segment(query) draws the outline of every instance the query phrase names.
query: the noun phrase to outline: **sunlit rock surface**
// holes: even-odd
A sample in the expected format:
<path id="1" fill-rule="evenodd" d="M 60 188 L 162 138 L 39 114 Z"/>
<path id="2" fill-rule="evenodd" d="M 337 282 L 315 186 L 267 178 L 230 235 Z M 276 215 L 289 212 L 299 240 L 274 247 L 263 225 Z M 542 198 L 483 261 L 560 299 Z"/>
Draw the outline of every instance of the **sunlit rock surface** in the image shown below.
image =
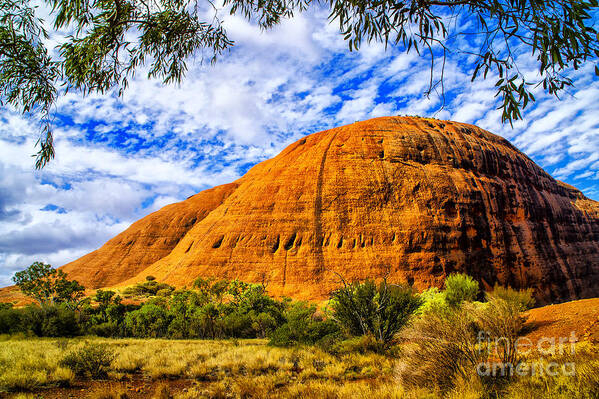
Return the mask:
<path id="1" fill-rule="evenodd" d="M 388 275 L 390 281 L 411 283 L 418 289 L 440 285 L 447 274 L 458 271 L 471 274 L 487 289 L 497 283 L 517 287 L 532 287 L 541 303 L 599 295 L 599 203 L 586 198 L 580 191 L 554 179 L 505 139 L 468 124 L 411 117 L 388 117 L 369 120 L 313 134 L 292 144 L 274 158 L 258 164 L 236 182 L 207 190 L 179 203 L 168 206 L 144 218 L 94 252 L 64 266 L 64 270 L 88 288 L 131 284 L 150 275 L 175 286 L 188 286 L 200 275 L 266 283 L 270 293 L 302 299 L 324 299 L 339 283 L 342 276 L 346 281 Z"/>

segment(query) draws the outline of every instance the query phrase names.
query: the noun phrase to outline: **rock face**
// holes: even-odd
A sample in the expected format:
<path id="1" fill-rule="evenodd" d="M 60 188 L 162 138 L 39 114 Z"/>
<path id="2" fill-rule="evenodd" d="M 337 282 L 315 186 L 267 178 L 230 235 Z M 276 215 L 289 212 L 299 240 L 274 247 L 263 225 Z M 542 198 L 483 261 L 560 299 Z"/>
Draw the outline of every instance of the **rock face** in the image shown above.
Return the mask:
<path id="1" fill-rule="evenodd" d="M 189 285 L 200 275 L 267 283 L 270 293 L 304 299 L 321 299 L 340 284 L 339 275 L 348 280 L 387 276 L 391 281 L 412 283 L 418 289 L 441 285 L 444 277 L 453 272 L 467 272 L 488 288 L 498 283 L 518 288 L 532 287 L 541 303 L 599 295 L 599 203 L 586 198 L 576 189 L 555 180 L 504 139 L 471 125 L 422 118 L 390 117 L 360 122 L 310 135 L 289 146 L 276 157 L 259 164 L 236 182 L 204 191 L 180 203 L 171 205 L 141 220 L 97 250 L 63 267 L 65 271 L 88 287 L 129 285 L 150 275 L 176 286 Z"/>
<path id="2" fill-rule="evenodd" d="M 127 230 L 112 239 L 99 249 L 86 255 L 81 258 L 62 267 L 69 277 L 83 283 L 87 288 L 96 288 L 115 285 L 136 275 L 155 262 L 169 254 L 178 243 L 196 223 L 201 222 L 209 213 L 222 204 L 225 199 L 235 190 L 236 184 L 232 183 L 214 188 L 199 193 L 182 202 L 169 205 L 132 224 Z"/>

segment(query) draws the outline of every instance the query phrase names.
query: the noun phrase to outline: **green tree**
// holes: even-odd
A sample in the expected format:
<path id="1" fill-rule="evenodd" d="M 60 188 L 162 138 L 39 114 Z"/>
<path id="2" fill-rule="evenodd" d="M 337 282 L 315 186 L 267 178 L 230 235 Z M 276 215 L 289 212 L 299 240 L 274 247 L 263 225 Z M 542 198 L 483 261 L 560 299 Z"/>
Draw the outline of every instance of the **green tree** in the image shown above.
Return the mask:
<path id="1" fill-rule="evenodd" d="M 467 54 L 472 66 L 472 81 L 491 72 L 497 73 L 496 91 L 502 100 L 502 120 L 511 122 L 521 118 L 521 110 L 536 99 L 530 91 L 539 84 L 548 92 L 556 96 L 573 82 L 563 73 L 568 68 L 578 69 L 588 60 L 595 62 L 599 54 L 599 46 L 593 18 L 598 8 L 598 0 L 370 0 L 314 2 L 310 0 L 225 0 L 223 5 L 230 14 L 240 14 L 265 29 L 271 28 L 288 18 L 313 6 L 330 8 L 329 21 L 337 24 L 350 50 L 358 50 L 364 41 L 391 44 L 406 52 L 414 51 L 431 60 L 428 94 L 443 86 L 446 53 L 454 52 Z M 219 11 L 213 2 L 196 0 L 158 0 L 144 1 L 122 0 L 45 0 L 52 8 L 51 17 L 54 29 L 73 28 L 74 33 L 60 47 L 59 56 L 54 60 L 41 41 L 47 34 L 34 14 L 31 2 L 26 0 L 0 0 L 0 98 L 26 112 L 38 111 L 42 114 L 43 131 L 35 167 L 43 167 L 54 155 L 49 113 L 57 95 L 56 86 L 60 81 L 69 89 L 103 92 L 116 87 L 121 94 L 127 87 L 129 79 L 143 67 L 149 77 L 160 78 L 164 83 L 181 82 L 186 72 L 190 57 L 213 61 L 234 44 L 223 27 Z M 513 52 L 515 45 L 529 49 L 541 77 L 531 81 L 522 71 L 518 55 Z M 478 48 L 467 53 L 455 38 L 459 35 L 478 38 Z M 472 26 L 454 27 L 450 35 L 447 24 L 462 16 L 471 17 Z"/>
<path id="2" fill-rule="evenodd" d="M 381 281 L 378 285 L 372 280 L 348 284 L 344 282 L 344 286 L 331 294 L 332 318 L 351 335 L 372 335 L 376 340 L 385 345 L 389 345 L 395 339 L 395 334 L 401 330 L 421 305 L 421 301 L 410 287 L 388 284 L 386 280 Z"/>
<path id="3" fill-rule="evenodd" d="M 75 280 L 67 280 L 67 274 L 60 270 L 54 269 L 51 265 L 40 262 L 35 262 L 25 270 L 14 274 L 13 281 L 20 289 L 24 294 L 33 298 L 41 305 L 60 303 L 64 303 L 71 308 L 77 308 L 81 303 L 84 296 L 85 287 L 81 285 Z"/>

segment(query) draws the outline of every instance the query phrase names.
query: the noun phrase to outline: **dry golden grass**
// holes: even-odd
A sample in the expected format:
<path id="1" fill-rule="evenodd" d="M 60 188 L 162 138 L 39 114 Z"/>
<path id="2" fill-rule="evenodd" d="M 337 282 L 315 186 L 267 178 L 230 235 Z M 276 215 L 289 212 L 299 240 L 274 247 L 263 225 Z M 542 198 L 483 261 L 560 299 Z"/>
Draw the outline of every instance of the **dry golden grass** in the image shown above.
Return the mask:
<path id="1" fill-rule="evenodd" d="M 25 340 L 13 340 L 0 342 L 0 390 L 31 390 L 51 386 L 68 386 L 74 379 L 73 371 L 59 366 L 58 362 L 62 357 L 64 350 L 50 340 L 27 339 Z"/>
<path id="2" fill-rule="evenodd" d="M 116 355 L 110 367 L 107 381 L 87 392 L 69 391 L 85 397 L 112 399 L 129 397 L 123 387 L 127 385 L 127 381 L 142 380 L 150 384 L 147 397 L 159 399 L 226 398 L 344 398 L 352 399 L 397 398 L 408 399 L 441 397 L 428 387 L 413 388 L 408 391 L 402 389 L 396 375 L 397 359 L 374 354 L 352 353 L 337 357 L 313 347 L 299 348 L 280 348 L 268 346 L 265 340 L 186 341 L 151 339 L 142 340 L 130 339 L 77 338 L 72 339 L 23 338 L 0 340 L 0 391 L 16 392 L 14 398 L 34 398 L 31 392 L 43 394 L 45 388 L 61 386 L 66 387 L 76 380 L 71 371 L 59 366 L 60 360 L 69 352 L 83 346 L 88 342 L 106 345 Z M 599 394 L 599 355 L 596 347 L 582 345 L 574 357 L 552 360 L 577 362 L 577 375 L 573 377 L 524 377 L 515 379 L 500 392 L 498 397 L 515 399 L 535 397 L 565 398 L 570 397 L 592 398 Z M 488 397 L 488 393 L 478 379 L 456 382 L 455 388 L 443 397 L 474 399 Z M 185 382 L 186 389 L 175 389 L 176 381 Z"/>
<path id="3" fill-rule="evenodd" d="M 297 386 L 294 391 L 300 396 L 303 389 L 314 389 L 329 384 L 336 389 L 366 380 L 376 384 L 393 383 L 394 359 L 376 354 L 352 354 L 336 357 L 315 348 L 281 348 L 268 346 L 265 340 L 237 340 L 205 341 L 116 339 L 88 338 L 69 339 L 27 338 L 6 340 L 0 343 L 0 391 L 38 391 L 44 388 L 69 385 L 75 378 L 70 370 L 59 366 L 60 360 L 69 352 L 84 346 L 86 342 L 105 345 L 116 354 L 108 374 L 109 380 L 117 381 L 126 380 L 133 375 L 148 377 L 154 381 L 165 381 L 183 379 L 195 380 L 211 397 L 213 390 L 216 397 L 220 391 L 237 392 L 242 397 L 265 397 L 273 392 L 286 391 L 291 386 Z M 98 392 L 99 397 L 110 393 Z M 165 389 L 161 397 L 168 397 Z"/>

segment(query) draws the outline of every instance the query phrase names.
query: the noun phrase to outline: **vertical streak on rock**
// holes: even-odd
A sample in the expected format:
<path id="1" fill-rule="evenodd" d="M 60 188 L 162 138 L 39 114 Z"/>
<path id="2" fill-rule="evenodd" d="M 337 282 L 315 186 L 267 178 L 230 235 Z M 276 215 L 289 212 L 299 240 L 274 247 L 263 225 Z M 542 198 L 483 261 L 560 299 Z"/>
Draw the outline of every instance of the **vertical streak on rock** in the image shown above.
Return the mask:
<path id="1" fill-rule="evenodd" d="M 286 280 L 287 264 L 288 251 L 285 251 L 285 261 L 283 271 L 283 279 L 282 284 L 283 288 L 284 288 L 286 284 Z"/>
<path id="2" fill-rule="evenodd" d="M 322 193 L 324 174 L 324 168 L 326 161 L 328 152 L 333 142 L 337 135 L 335 132 L 324 151 L 321 160 L 316 185 L 316 191 L 313 214 L 314 218 L 313 223 L 313 243 L 314 247 L 313 250 L 315 262 L 315 273 L 320 275 L 324 270 L 324 262 L 322 246 L 324 241 L 322 225 Z"/>

